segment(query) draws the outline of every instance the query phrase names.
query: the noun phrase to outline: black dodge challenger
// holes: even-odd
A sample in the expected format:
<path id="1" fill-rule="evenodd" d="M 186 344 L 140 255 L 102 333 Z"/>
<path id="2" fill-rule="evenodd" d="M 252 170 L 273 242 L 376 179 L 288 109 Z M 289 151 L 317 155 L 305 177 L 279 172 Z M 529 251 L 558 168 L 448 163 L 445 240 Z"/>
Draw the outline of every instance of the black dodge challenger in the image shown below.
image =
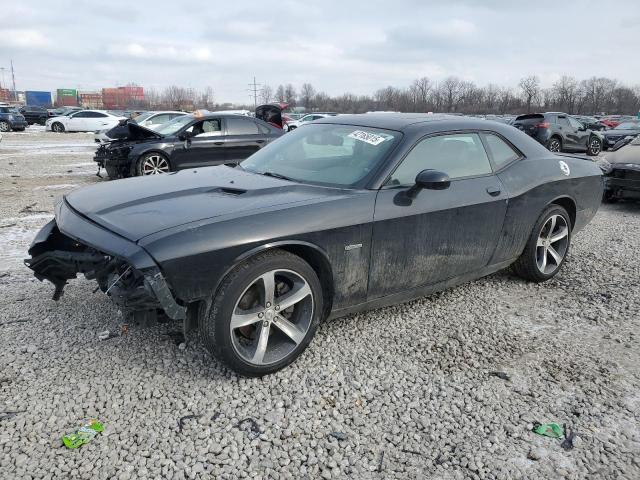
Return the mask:
<path id="1" fill-rule="evenodd" d="M 66 283 L 80 273 L 93 280 L 129 315 L 147 320 L 160 313 L 184 322 L 185 330 L 197 328 L 208 350 L 240 375 L 259 376 L 288 366 L 306 347 L 323 319 L 409 300 L 478 278 L 512 265 L 518 275 L 535 283 L 554 277 L 566 258 L 573 234 L 588 223 L 599 207 L 603 189 L 600 168 L 590 160 L 553 154 L 527 135 L 505 124 L 467 118 L 410 114 L 369 114 L 333 117 L 299 128 L 255 153 L 235 168 L 221 165 L 91 186 L 68 194 L 56 208 L 56 217 L 37 234 L 25 261 L 39 279 L 47 279 L 55 285 L 54 300 L 59 298 Z"/>

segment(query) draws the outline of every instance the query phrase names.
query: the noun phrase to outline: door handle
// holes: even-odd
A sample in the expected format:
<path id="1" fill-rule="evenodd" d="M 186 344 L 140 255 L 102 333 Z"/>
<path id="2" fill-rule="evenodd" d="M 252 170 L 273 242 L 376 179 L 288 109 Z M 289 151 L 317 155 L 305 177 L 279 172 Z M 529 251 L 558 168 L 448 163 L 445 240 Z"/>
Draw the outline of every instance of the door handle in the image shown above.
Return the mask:
<path id="1" fill-rule="evenodd" d="M 261 144 L 265 142 L 265 140 L 256 140 L 256 144 L 257 143 Z"/>
<path id="2" fill-rule="evenodd" d="M 224 145 L 224 142 L 214 142 L 214 145 Z"/>
<path id="3" fill-rule="evenodd" d="M 496 187 L 491 186 L 486 188 L 487 193 L 492 196 L 498 196 L 501 192 L 501 190 L 500 189 Z"/>

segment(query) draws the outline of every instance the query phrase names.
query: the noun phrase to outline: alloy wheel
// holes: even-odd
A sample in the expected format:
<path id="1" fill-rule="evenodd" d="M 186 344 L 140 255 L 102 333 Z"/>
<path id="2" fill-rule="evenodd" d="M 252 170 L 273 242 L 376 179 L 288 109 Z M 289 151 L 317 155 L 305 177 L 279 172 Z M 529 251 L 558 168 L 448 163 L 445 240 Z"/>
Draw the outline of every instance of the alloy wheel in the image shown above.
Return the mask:
<path id="1" fill-rule="evenodd" d="M 291 270 L 271 270 L 254 279 L 241 295 L 235 305 L 230 321 L 230 331 L 233 348 L 244 361 L 254 365 L 267 365 L 281 361 L 291 354 L 303 341 L 311 325 L 314 313 L 314 303 L 311 287 L 301 275 Z"/>
<path id="2" fill-rule="evenodd" d="M 590 142 L 590 148 L 589 146 L 592 155 L 598 155 L 600 152 L 601 148 L 601 144 L 599 140 L 594 138 Z"/>
<path id="3" fill-rule="evenodd" d="M 552 152 L 560 152 L 560 146 L 561 148 L 560 142 L 556 139 L 552 139 L 549 145 L 549 150 Z"/>
<path id="4" fill-rule="evenodd" d="M 6 122 L 0 122 L 0 132 L 9 132 L 10 130 L 10 125 Z"/>
<path id="5" fill-rule="evenodd" d="M 145 158 L 142 165 L 142 175 L 154 175 L 159 174 L 166 173 L 170 171 L 169 163 L 165 158 L 159 155 L 150 155 Z"/>
<path id="6" fill-rule="evenodd" d="M 63 130 L 63 129 L 62 125 L 56 122 L 56 123 L 53 124 L 52 129 L 53 131 L 57 133 L 61 133 Z"/>
<path id="7" fill-rule="evenodd" d="M 536 263 L 539 270 L 542 274 L 549 275 L 558 269 L 564 258 L 567 252 L 569 244 L 569 228 L 566 219 L 561 215 L 552 215 L 544 224 L 540 232 L 536 245 Z"/>

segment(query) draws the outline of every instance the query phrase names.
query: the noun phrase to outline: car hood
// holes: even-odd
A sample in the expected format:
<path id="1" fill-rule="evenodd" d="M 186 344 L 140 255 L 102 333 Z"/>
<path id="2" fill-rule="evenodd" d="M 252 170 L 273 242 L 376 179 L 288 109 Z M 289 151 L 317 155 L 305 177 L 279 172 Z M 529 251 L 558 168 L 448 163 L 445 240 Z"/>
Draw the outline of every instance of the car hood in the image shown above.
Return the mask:
<path id="1" fill-rule="evenodd" d="M 626 164 L 631 164 L 640 165 L 640 144 L 629 144 L 616 151 L 610 154 L 606 155 L 606 159 L 610 164 L 618 166 Z"/>
<path id="2" fill-rule="evenodd" d="M 636 135 L 640 133 L 640 129 L 635 129 L 631 130 L 623 129 L 625 130 L 620 129 L 620 130 L 613 129 L 605 132 L 604 133 L 605 136 L 621 136 L 632 135 Z"/>
<path id="3" fill-rule="evenodd" d="M 118 125 L 107 131 L 106 134 L 109 138 L 116 140 L 124 140 L 131 141 L 153 139 L 158 139 L 162 138 L 162 135 L 148 128 L 141 126 L 132 120 L 121 120 Z"/>
<path id="4" fill-rule="evenodd" d="M 138 177 L 103 183 L 75 191 L 65 196 L 65 200 L 70 207 L 88 219 L 132 241 L 137 241 L 144 237 L 166 229 L 216 217 L 233 215 L 242 216 L 261 211 L 266 211 L 296 204 L 312 203 L 345 195 L 348 190 L 304 184 L 282 180 L 224 166 L 216 166 L 147 177 Z"/>

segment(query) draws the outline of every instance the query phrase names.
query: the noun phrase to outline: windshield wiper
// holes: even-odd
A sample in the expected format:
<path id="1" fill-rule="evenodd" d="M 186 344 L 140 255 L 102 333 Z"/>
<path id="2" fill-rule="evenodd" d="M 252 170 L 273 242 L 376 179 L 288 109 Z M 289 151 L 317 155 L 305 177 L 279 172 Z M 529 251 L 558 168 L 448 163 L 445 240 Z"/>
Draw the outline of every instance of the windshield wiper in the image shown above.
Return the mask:
<path id="1" fill-rule="evenodd" d="M 264 171 L 266 172 L 259 172 L 263 175 L 272 177 L 284 180 L 290 181 L 294 181 L 292 178 L 282 175 L 281 174 L 269 171 Z"/>

